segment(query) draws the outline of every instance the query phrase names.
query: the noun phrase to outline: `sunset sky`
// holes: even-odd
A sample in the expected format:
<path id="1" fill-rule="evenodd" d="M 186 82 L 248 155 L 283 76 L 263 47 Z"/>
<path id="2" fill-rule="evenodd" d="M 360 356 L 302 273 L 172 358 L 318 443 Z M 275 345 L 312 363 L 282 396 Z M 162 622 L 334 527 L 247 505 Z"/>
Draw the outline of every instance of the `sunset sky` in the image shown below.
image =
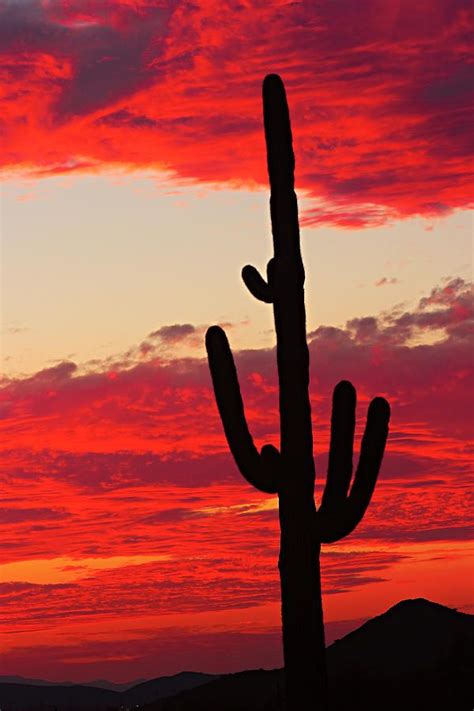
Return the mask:
<path id="1" fill-rule="evenodd" d="M 1 673 L 57 680 L 128 680 L 189 670 L 219 672 L 281 665 L 277 497 L 256 492 L 241 478 L 229 454 L 214 401 L 204 348 L 204 332 L 212 323 L 224 325 L 235 354 L 248 419 L 257 444 L 278 443 L 278 395 L 271 307 L 253 300 L 239 277 L 245 263 L 264 271 L 272 249 L 260 85 L 266 73 L 278 72 L 285 82 L 292 118 L 304 262 L 318 500 L 325 479 L 332 389 L 340 379 L 351 379 L 358 391 L 358 442 L 370 399 L 382 394 L 393 407 L 390 434 L 378 486 L 364 520 L 351 536 L 325 548 L 322 557 L 324 606 L 328 642 L 406 597 L 420 597 L 474 612 L 472 537 L 472 310 L 472 7 L 468 0 L 240 0 L 0 0 L 2 277 L 0 427 L 2 502 L 0 506 Z"/>

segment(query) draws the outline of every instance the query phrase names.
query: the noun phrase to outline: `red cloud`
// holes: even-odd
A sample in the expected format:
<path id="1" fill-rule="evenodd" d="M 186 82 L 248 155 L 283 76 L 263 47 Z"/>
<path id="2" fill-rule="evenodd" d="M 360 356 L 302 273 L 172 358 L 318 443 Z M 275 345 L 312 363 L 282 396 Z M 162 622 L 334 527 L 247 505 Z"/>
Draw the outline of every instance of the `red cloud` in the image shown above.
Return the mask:
<path id="1" fill-rule="evenodd" d="M 123 361 L 117 360 L 91 372 L 80 372 L 74 363 L 64 362 L 24 379 L 6 380 L 0 393 L 2 405 L 1 428 L 4 448 L 24 447 L 81 453 L 153 452 L 163 457 L 220 454 L 227 452 L 216 411 L 207 365 L 202 359 L 142 359 L 140 354 L 131 350 Z M 309 334 L 312 359 L 312 381 L 315 386 L 316 408 L 324 422 L 328 421 L 331 389 L 339 379 L 349 378 L 359 385 L 361 403 L 377 393 L 388 395 L 398 413 L 405 412 L 395 422 L 423 421 L 448 436 L 467 431 L 469 404 L 468 386 L 471 375 L 471 353 L 469 337 L 473 316 L 471 288 L 460 279 L 453 279 L 421 300 L 415 309 L 350 320 L 345 329 L 322 327 Z M 240 351 L 237 358 L 248 413 L 258 440 L 277 435 L 277 396 L 274 352 L 269 350 Z M 431 332 L 438 334 L 438 341 L 430 345 L 416 345 L 424 334 Z M 174 338 L 177 327 L 181 334 L 183 327 L 170 326 Z"/>
<path id="2" fill-rule="evenodd" d="M 9 480 L 26 487 L 45 476 L 75 491 L 111 493 L 125 488 L 158 487 L 192 488 L 198 493 L 201 508 L 203 487 L 222 485 L 243 486 L 226 446 L 211 387 L 207 365 L 202 359 L 144 360 L 132 349 L 127 357 L 87 373 L 68 361 L 42 371 L 28 378 L 6 381 L 0 391 L 2 447 L 5 457 L 4 471 Z M 463 480 L 468 469 L 472 378 L 472 353 L 468 335 L 472 328 L 471 290 L 460 278 L 433 289 L 414 309 L 350 320 L 345 329 L 322 327 L 310 334 L 311 384 L 319 485 L 326 465 L 332 387 L 344 377 L 353 381 L 359 391 L 358 434 L 362 430 L 368 401 L 378 393 L 388 397 L 393 409 L 389 452 L 382 473 L 383 480 L 408 485 L 451 486 L 462 471 Z M 274 351 L 266 349 L 237 352 L 236 359 L 250 426 L 260 446 L 266 442 L 278 443 L 278 408 Z M 152 511 L 157 517 L 187 519 L 181 502 Z M 439 341 L 418 345 L 420 334 L 436 333 Z M 60 498 L 40 504 L 50 510 L 61 508 Z M 190 516 L 196 516 L 194 504 Z"/>
<path id="3" fill-rule="evenodd" d="M 203 0 L 190 4 L 113 0 L 88 3 L 32 0 L 26 4 L 7 2 L 1 10 L 5 146 L 3 165 L 38 175 L 105 168 L 113 165 L 126 168 L 166 168 L 182 178 L 245 185 L 266 184 L 264 150 L 261 123 L 260 84 L 265 73 L 279 71 L 287 84 L 294 125 L 298 186 L 314 199 L 304 218 L 306 223 L 331 222 L 346 226 L 371 225 L 414 214 L 443 215 L 470 202 L 469 153 L 471 149 L 469 56 L 472 9 L 467 0 L 435 0 L 416 4 L 403 0 L 376 0 L 355 4 L 351 0 L 287 3 L 279 0 L 244 8 Z"/>
<path id="4" fill-rule="evenodd" d="M 2 456 L 0 478 L 8 494 L 1 505 L 0 530 L 5 563 L 22 563 L 32 574 L 45 558 L 56 559 L 69 578 L 36 583 L 11 569 L 0 591 L 10 631 L 22 634 L 27 648 L 8 653 L 23 668 L 42 669 L 36 646 L 47 630 L 69 627 L 82 637 L 81 650 L 71 648 L 70 667 L 75 679 L 100 661 L 102 674 L 132 676 L 139 663 L 150 669 L 150 676 L 187 666 L 182 637 L 205 641 L 209 627 L 198 633 L 189 620 L 175 633 L 176 653 L 161 663 L 135 628 L 147 618 L 161 619 L 166 615 L 223 614 L 222 650 L 232 646 L 232 610 L 244 609 L 247 620 L 258 619 L 260 605 L 275 604 L 275 620 L 254 637 L 263 655 L 266 634 L 278 626 L 278 514 L 275 501 L 248 486 L 239 475 L 227 449 L 217 413 L 206 362 L 199 359 L 144 360 L 134 348 L 124 359 L 98 365 L 89 372 L 68 361 L 23 379 L 5 380 L 0 391 Z M 345 547 L 326 549 L 323 559 L 323 583 L 329 605 L 351 590 L 353 595 L 369 595 L 405 563 L 420 571 L 418 584 L 439 565 L 426 559 L 437 544 L 436 555 L 460 561 L 448 548 L 468 539 L 472 371 L 472 351 L 467 334 L 472 327 L 469 286 L 459 279 L 449 280 L 432 290 L 414 309 L 355 319 L 343 329 L 322 327 L 310 335 L 311 381 L 318 497 L 327 464 L 331 391 L 340 378 L 353 379 L 358 391 L 358 439 L 363 427 L 368 400 L 380 393 L 392 404 L 391 432 L 381 475 L 368 513 Z M 274 350 L 239 351 L 236 358 L 250 425 L 259 444 L 278 441 L 278 409 Z M 117 640 L 106 642 L 112 660 L 98 660 L 86 625 L 107 626 L 111 611 L 128 629 L 113 628 L 122 648 L 127 643 L 127 660 L 117 661 Z M 100 570 L 93 561 L 124 556 L 114 569 Z M 416 346 L 418 333 L 439 335 L 438 341 Z M 150 623 L 147 639 L 161 645 L 159 631 Z M 64 663 L 55 661 L 56 674 L 63 674 Z M 206 660 L 216 659 L 217 640 Z M 258 664 L 251 655 L 244 657 L 246 665 Z M 464 581 L 453 576 L 462 595 Z M 239 636 L 238 649 L 250 640 Z M 137 556 L 152 556 L 141 563 Z"/>

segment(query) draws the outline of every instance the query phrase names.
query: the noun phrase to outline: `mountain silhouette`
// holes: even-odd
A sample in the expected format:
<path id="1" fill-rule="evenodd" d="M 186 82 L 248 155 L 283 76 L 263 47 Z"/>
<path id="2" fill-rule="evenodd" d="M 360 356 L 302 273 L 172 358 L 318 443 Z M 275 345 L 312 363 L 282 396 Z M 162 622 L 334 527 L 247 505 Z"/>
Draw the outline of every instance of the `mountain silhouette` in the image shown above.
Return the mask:
<path id="1" fill-rule="evenodd" d="M 383 614 L 370 620 L 354 631 L 332 644 L 328 651 L 330 690 L 334 709 L 384 709 L 388 711 L 404 709 L 435 711 L 472 711 L 474 698 L 472 683 L 474 664 L 474 616 L 419 598 L 400 602 Z"/>
<path id="2" fill-rule="evenodd" d="M 473 626 L 474 616 L 466 614 L 422 598 L 401 601 L 381 615 L 369 620 L 360 627 L 346 635 L 343 639 L 335 641 L 328 650 L 328 656 L 334 673 L 345 674 L 356 671 L 380 678 L 412 674 L 448 663 L 469 628 Z M 354 658 L 354 648 L 360 654 L 361 658 Z"/>
<path id="3" fill-rule="evenodd" d="M 471 681 L 473 665 L 474 617 L 423 599 L 402 601 L 327 648 L 331 711 L 472 711 L 474 698 Z M 284 708 L 284 679 L 282 670 L 266 671 L 260 670 L 228 675 L 201 687 L 144 707 L 144 711 L 280 711 Z"/>
<path id="4" fill-rule="evenodd" d="M 420 598 L 400 602 L 328 647 L 327 654 L 332 711 L 472 711 L 474 699 L 471 679 L 474 666 L 474 616 Z M 24 684 L 0 684 L 0 708 L 5 711 L 115 711 L 138 708 L 142 711 L 281 711 L 284 707 L 284 670 L 252 670 L 219 676 L 187 672 L 169 677 L 163 677 L 139 684 L 121 693 L 104 689 L 82 686 L 35 686 Z"/>
<path id="5" fill-rule="evenodd" d="M 16 675 L 0 675 L 0 684 L 4 683 L 30 685 L 43 686 L 77 686 L 79 682 L 75 682 L 66 680 L 59 682 L 24 677 Z M 117 683 L 102 679 L 96 679 L 81 683 L 80 686 L 94 687 L 121 692 L 149 680 L 144 678 L 140 678 L 132 681 L 121 683 Z"/>
<path id="6" fill-rule="evenodd" d="M 184 690 L 193 688 L 220 677 L 216 675 L 185 671 L 172 676 L 161 677 L 137 684 L 121 692 L 115 689 L 103 688 L 103 685 L 108 683 L 113 687 L 121 686 L 99 680 L 100 686 L 69 684 L 55 684 L 36 680 L 36 684 L 26 683 L 0 683 L 0 711 L 90 711 L 110 711 L 118 709 L 142 707 L 145 703 L 177 694 Z"/>
<path id="7" fill-rule="evenodd" d="M 121 703 L 126 706 L 134 706 L 147 703 L 152 699 L 163 698 L 175 695 L 184 690 L 189 689 L 193 689 L 220 677 L 217 675 L 213 675 L 196 672 L 189 672 L 185 671 L 173 676 L 162 677 L 141 683 L 129 689 L 121 695 L 122 699 Z"/>

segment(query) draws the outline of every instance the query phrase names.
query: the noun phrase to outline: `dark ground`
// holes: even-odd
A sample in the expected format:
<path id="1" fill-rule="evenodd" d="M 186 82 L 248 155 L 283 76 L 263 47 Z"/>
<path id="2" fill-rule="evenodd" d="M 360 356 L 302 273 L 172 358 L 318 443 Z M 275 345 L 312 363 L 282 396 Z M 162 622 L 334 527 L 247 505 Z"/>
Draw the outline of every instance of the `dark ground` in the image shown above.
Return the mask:
<path id="1" fill-rule="evenodd" d="M 422 599 L 403 601 L 331 645 L 327 651 L 330 686 L 331 711 L 471 711 L 474 707 L 474 617 Z M 284 678 L 281 670 L 251 670 L 219 677 L 189 672 L 144 682 L 122 692 L 83 686 L 42 686 L 23 684 L 0 683 L 0 711 L 117 711 L 121 709 L 152 711 L 282 711 L 284 707 Z"/>

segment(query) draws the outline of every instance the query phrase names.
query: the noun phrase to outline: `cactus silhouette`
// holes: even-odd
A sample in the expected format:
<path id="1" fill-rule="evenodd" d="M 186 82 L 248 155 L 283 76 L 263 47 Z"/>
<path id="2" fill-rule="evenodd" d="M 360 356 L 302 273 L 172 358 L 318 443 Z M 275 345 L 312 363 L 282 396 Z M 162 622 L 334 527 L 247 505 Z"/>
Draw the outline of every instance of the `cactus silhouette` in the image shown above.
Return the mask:
<path id="1" fill-rule="evenodd" d="M 280 421 L 280 451 L 271 445 L 265 445 L 259 453 L 254 444 L 246 422 L 236 369 L 226 335 L 221 328 L 214 326 L 207 331 L 206 342 L 210 369 L 217 403 L 229 447 L 239 469 L 248 482 L 263 492 L 278 494 L 281 532 L 279 566 L 281 584 L 283 645 L 286 683 L 286 708 L 290 711 L 309 709 L 325 711 L 328 707 L 323 618 L 319 561 L 321 543 L 334 542 L 349 534 L 362 519 L 374 490 L 387 439 L 390 408 L 385 398 L 375 398 L 369 406 L 358 466 L 351 487 L 356 400 L 355 388 L 347 381 L 340 382 L 334 389 L 328 473 L 321 504 L 317 511 L 314 498 L 315 474 L 309 392 L 309 352 L 307 347 L 304 296 L 304 271 L 300 247 L 297 201 L 294 189 L 294 158 L 289 114 L 284 85 L 278 75 L 268 75 L 263 82 L 263 105 L 268 168 L 271 191 L 270 203 L 274 256 L 268 263 L 266 281 L 253 266 L 245 266 L 241 276 L 251 294 L 259 300 L 273 305 L 277 345 Z"/>

